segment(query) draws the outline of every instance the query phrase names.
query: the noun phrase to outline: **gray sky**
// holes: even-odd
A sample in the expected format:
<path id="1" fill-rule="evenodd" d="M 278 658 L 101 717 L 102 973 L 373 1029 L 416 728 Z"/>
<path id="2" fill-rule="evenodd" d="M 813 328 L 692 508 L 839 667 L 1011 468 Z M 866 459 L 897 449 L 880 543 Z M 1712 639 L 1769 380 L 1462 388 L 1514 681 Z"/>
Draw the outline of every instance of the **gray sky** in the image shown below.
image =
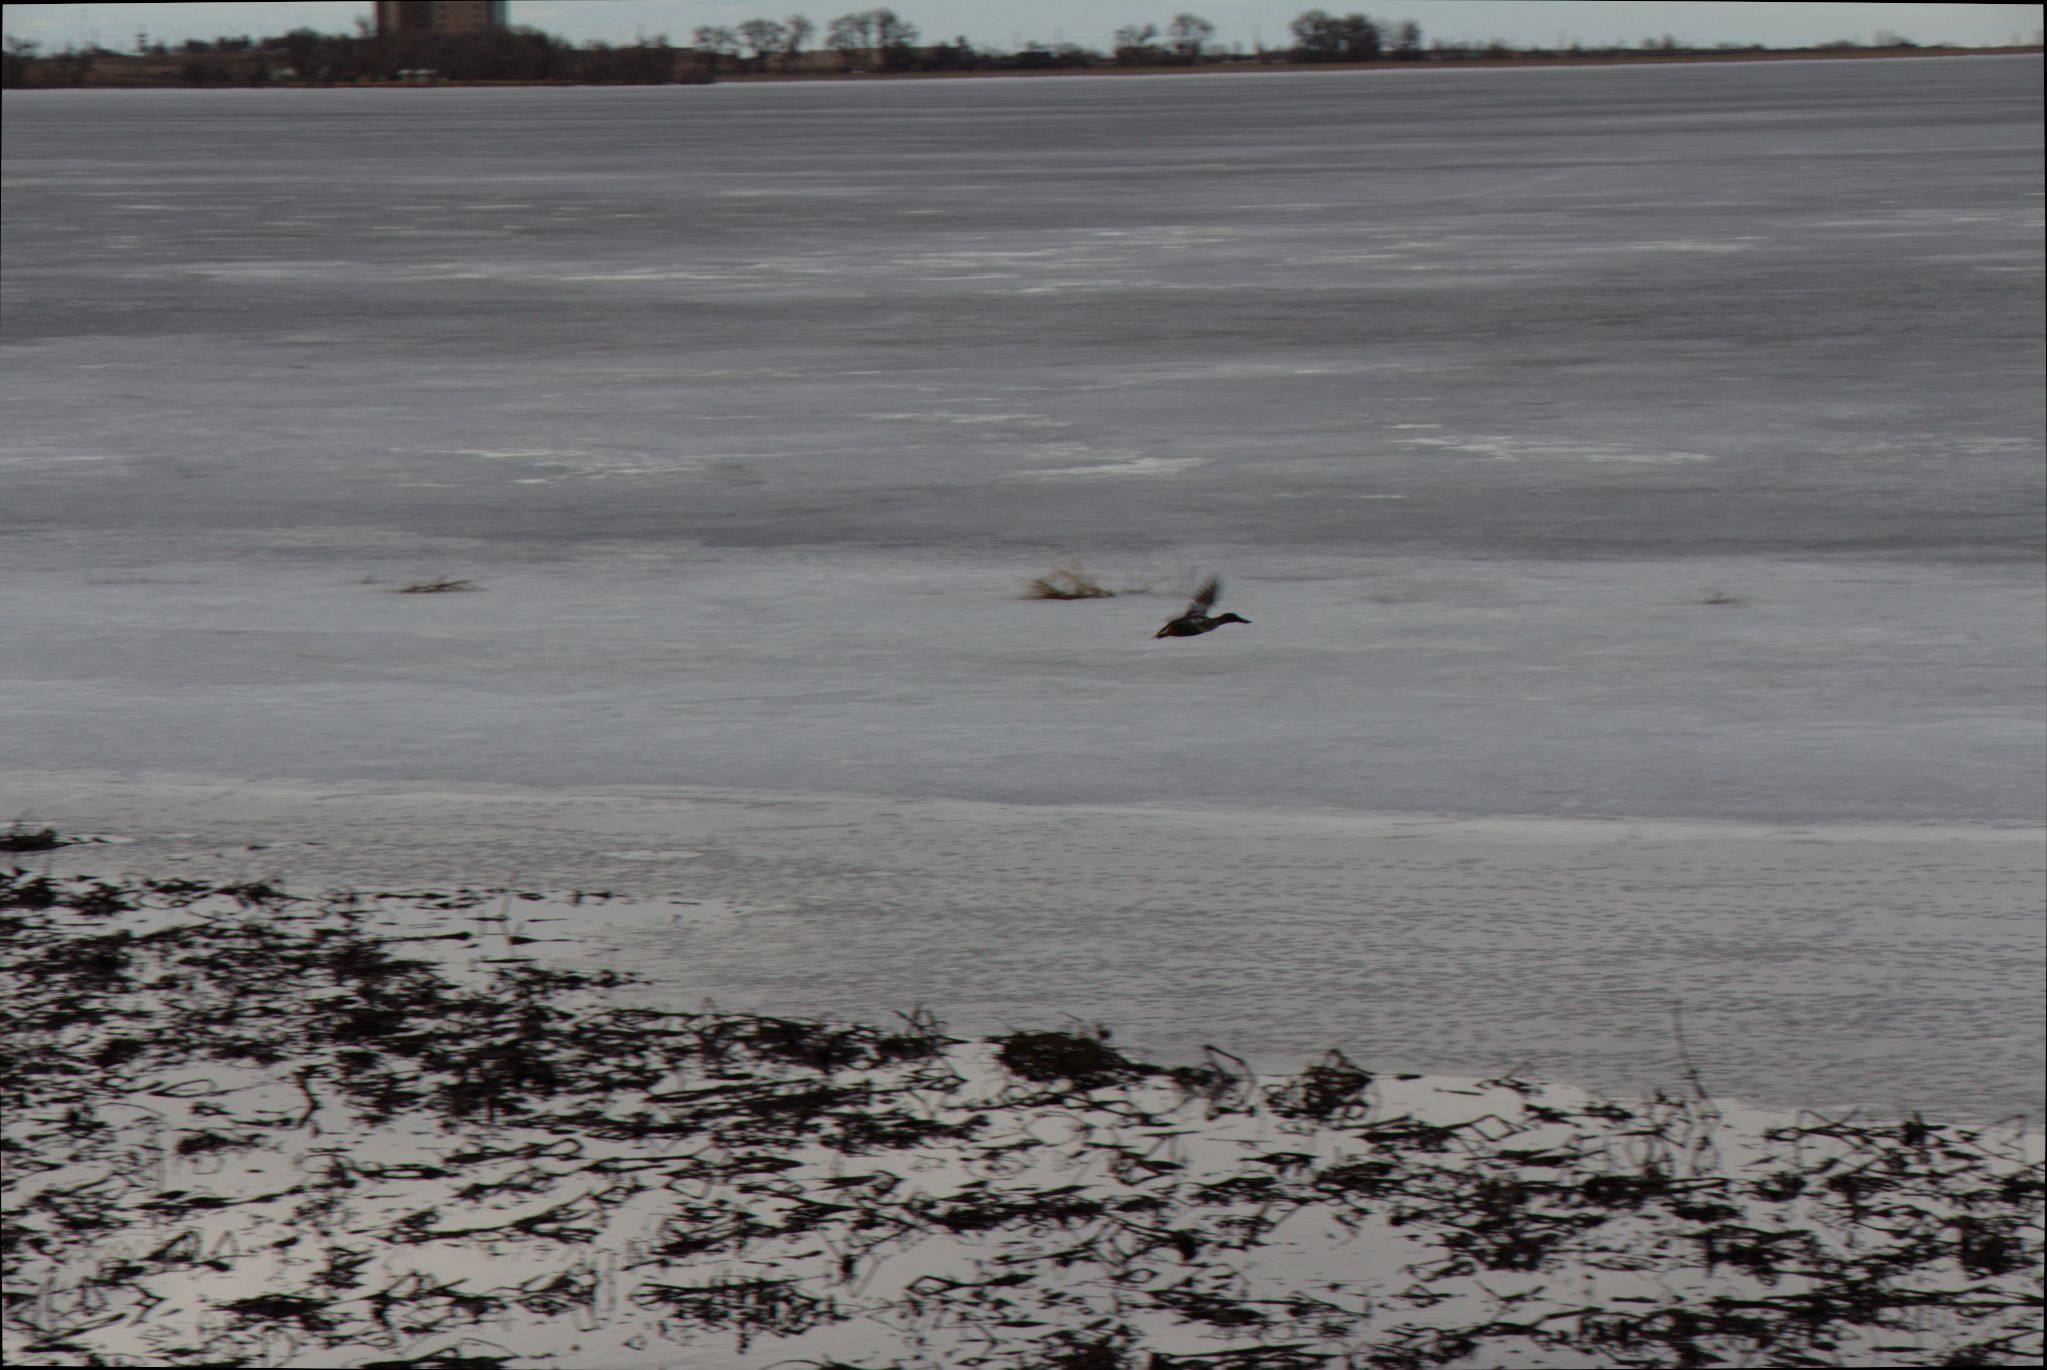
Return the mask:
<path id="1" fill-rule="evenodd" d="M 1311 7 L 1419 23 L 1426 39 L 1478 41 L 1495 37 L 1523 45 L 1634 43 L 1668 34 L 1685 43 L 1758 42 L 1781 47 L 1846 39 L 1867 42 L 1882 30 L 1922 43 L 1989 44 L 2037 40 L 2044 21 L 2040 4 L 1822 3 L 1660 3 L 1643 0 L 1371 0 L 910 0 L 895 0 L 890 6 L 931 41 L 961 37 L 980 47 L 1006 49 L 1032 41 L 1064 41 L 1105 49 L 1118 26 L 1167 22 L 1177 13 L 1190 11 L 1214 23 L 1220 44 L 1284 46 L 1290 20 Z M 302 3 L 5 4 L 5 31 L 53 48 L 93 41 L 113 50 L 131 50 L 141 30 L 158 42 L 241 34 L 260 37 L 303 26 L 340 34 L 374 9 L 360 0 L 308 0 Z M 836 15 L 874 7 L 880 0 L 511 0 L 511 20 L 573 40 L 631 41 L 640 33 L 684 44 L 696 26 L 806 14 L 823 29 Z"/>

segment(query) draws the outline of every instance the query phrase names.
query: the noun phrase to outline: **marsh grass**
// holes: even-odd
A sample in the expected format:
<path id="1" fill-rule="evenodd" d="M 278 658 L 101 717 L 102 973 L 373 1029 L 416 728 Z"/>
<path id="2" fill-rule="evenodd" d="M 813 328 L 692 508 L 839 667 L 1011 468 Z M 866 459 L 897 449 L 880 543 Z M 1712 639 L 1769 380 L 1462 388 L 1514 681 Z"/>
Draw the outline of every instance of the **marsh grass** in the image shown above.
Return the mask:
<path id="1" fill-rule="evenodd" d="M 1620 1104 L 1509 1077 L 1435 1095 L 1330 1053 L 1296 1077 L 1261 1087 L 1243 1061 L 1210 1047 L 1205 1064 L 1165 1070 L 1122 1055 L 1099 1027 L 961 1040 L 921 1010 L 893 1029 L 620 1002 L 629 977 L 548 966 L 519 951 L 487 893 L 293 896 L 274 884 L 96 880 L 0 871 L 0 977 L 11 1019 L 0 1044 L 9 1221 L 6 1338 L 18 1364 L 203 1366 L 270 1363 L 288 1341 L 293 1364 L 511 1364 L 447 1352 L 479 1331 L 537 1361 L 579 1346 L 578 1363 L 674 1363 L 927 1366 L 1416 1370 L 1457 1365 L 2038 1364 L 2042 1169 L 1981 1129 L 1800 1114 L 1793 1124 L 1734 1138 L 1679 1038 L 1689 1096 Z"/>
<path id="2" fill-rule="evenodd" d="M 18 820 L 0 833 L 0 853 L 29 853 L 55 850 L 70 843 L 53 827 L 31 828 L 26 820 Z"/>
<path id="3" fill-rule="evenodd" d="M 1114 597 L 1118 592 L 1105 586 L 1076 562 L 1058 567 L 1026 581 L 1024 598 L 1062 601 Z"/>
<path id="4" fill-rule="evenodd" d="M 444 577 L 438 577 L 430 580 L 415 581 L 397 589 L 395 593 L 412 594 L 425 594 L 472 591 L 481 589 L 473 580 Z"/>
<path id="5" fill-rule="evenodd" d="M 1015 1032 L 1000 1040 L 998 1057 L 1007 1069 L 1023 1079 L 1038 1083 L 1060 1083 L 1083 1090 L 1155 1073 L 1157 1068 L 1130 1061 L 1108 1044 L 1108 1032 L 1099 1028 L 1086 1032 Z"/>

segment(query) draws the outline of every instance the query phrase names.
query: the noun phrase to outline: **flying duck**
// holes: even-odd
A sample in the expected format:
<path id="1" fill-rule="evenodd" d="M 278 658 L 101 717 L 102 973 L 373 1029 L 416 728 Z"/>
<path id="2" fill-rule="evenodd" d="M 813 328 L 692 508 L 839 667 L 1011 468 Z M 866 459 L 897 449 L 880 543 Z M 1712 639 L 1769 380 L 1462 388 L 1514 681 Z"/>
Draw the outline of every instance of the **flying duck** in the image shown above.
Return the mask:
<path id="1" fill-rule="evenodd" d="M 1232 613 L 1211 616 L 1208 611 L 1214 606 L 1221 592 L 1220 578 L 1212 576 L 1202 582 L 1182 615 L 1166 624 L 1154 634 L 1155 640 L 1170 637 L 1192 637 L 1211 631 L 1227 623 L 1240 623 L 1249 624 L 1249 620 Z"/>

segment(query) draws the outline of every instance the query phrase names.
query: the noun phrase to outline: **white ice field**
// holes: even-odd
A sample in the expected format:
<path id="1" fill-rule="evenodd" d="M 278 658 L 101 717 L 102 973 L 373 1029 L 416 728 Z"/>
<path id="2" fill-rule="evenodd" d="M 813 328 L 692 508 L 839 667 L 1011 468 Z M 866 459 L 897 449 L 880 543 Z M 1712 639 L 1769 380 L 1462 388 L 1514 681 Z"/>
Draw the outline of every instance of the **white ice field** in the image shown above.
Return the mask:
<path id="1" fill-rule="evenodd" d="M 2041 65 L 2035 57 L 1598 70 L 973 81 L 654 89 L 9 93 L 5 108 L 5 423 L 0 452 L 0 815 L 123 840 L 44 857 L 54 869 L 276 877 L 293 888 L 500 885 L 696 902 L 646 924 L 592 926 L 591 955 L 651 976 L 667 1003 L 872 1020 L 923 1004 L 964 1032 L 1104 1021 L 1134 1053 L 1185 1061 L 1210 1042 L 1282 1071 L 1336 1047 L 1377 1069 L 1532 1077 L 1631 1095 L 1675 1082 L 1674 1007 L 1708 1085 L 1726 1099 L 1987 1121 L 2042 1113 Z M 1208 571 L 1251 624 L 1180 642 L 1150 636 Z M 1068 604 L 1022 599 L 1025 579 L 1075 560 L 1121 594 Z M 436 576 L 474 581 L 472 593 L 393 594 Z"/>

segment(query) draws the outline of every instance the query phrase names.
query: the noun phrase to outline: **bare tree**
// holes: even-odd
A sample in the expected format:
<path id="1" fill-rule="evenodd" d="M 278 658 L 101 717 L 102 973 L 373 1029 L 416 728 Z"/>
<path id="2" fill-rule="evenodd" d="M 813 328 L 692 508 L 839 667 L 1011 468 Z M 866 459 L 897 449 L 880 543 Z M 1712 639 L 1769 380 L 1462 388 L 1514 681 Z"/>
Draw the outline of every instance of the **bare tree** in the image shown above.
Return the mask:
<path id="1" fill-rule="evenodd" d="M 831 21 L 826 41 L 828 46 L 837 53 L 842 67 L 849 70 L 865 66 L 874 47 L 871 11 L 842 15 Z"/>
<path id="2" fill-rule="evenodd" d="M 1377 60 L 1381 47 L 1381 29 L 1378 23 L 1361 14 L 1353 13 L 1339 18 L 1317 8 L 1303 13 L 1289 24 L 1296 38 L 1296 60 L 1307 62 L 1360 62 Z"/>
<path id="3" fill-rule="evenodd" d="M 10 89 L 27 87 L 41 44 L 35 41 L 21 38 L 11 32 L 4 37 L 4 58 L 0 58 L 0 85 Z"/>
<path id="4" fill-rule="evenodd" d="M 1172 18 L 1167 31 L 1168 45 L 1176 58 L 1182 62 L 1193 63 L 1199 60 L 1206 44 L 1215 36 L 1215 26 L 1207 20 L 1190 13 L 1181 13 Z"/>
<path id="5" fill-rule="evenodd" d="M 740 39 L 732 28 L 724 26 L 699 26 L 692 32 L 693 45 L 700 51 L 710 55 L 710 64 L 714 70 L 727 58 L 736 58 L 740 49 Z"/>
<path id="6" fill-rule="evenodd" d="M 765 71 L 769 55 L 785 50 L 788 42 L 788 31 L 785 25 L 777 21 L 755 18 L 737 25 L 736 36 L 752 54 L 751 61 L 756 71 Z"/>
<path id="7" fill-rule="evenodd" d="M 917 28 L 885 7 L 842 16 L 832 21 L 826 44 L 839 53 L 842 65 L 851 68 L 866 63 L 887 68 L 909 66 L 914 59 L 914 48 L 919 36 Z"/>
<path id="8" fill-rule="evenodd" d="M 783 64 L 785 72 L 797 70 L 803 46 L 815 33 L 814 22 L 802 15 L 791 15 L 785 23 L 786 41 L 783 51 Z"/>
<path id="9" fill-rule="evenodd" d="M 892 10 L 881 8 L 871 12 L 874 19 L 876 40 L 885 66 L 907 66 L 913 58 L 913 51 L 920 33 L 915 26 L 899 18 Z"/>
<path id="10" fill-rule="evenodd" d="M 1155 24 L 1127 26 L 1117 30 L 1114 37 L 1114 55 L 1118 64 L 1127 66 L 1140 65 L 1159 59 L 1159 52 L 1155 44 L 1159 31 Z"/>

